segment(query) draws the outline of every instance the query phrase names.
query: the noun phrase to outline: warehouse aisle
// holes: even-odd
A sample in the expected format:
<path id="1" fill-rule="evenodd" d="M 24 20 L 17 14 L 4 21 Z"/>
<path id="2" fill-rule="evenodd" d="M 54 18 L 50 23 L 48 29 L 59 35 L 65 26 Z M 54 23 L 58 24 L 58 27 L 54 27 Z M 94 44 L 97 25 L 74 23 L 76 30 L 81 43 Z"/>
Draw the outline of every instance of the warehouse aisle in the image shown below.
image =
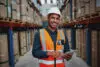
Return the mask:
<path id="1" fill-rule="evenodd" d="M 38 60 L 38 59 L 32 57 L 31 50 L 23 56 L 20 57 L 18 62 L 16 63 L 15 67 L 39 67 Z M 66 66 L 67 67 L 88 67 L 84 61 L 80 58 L 78 57 L 76 58 L 76 53 L 73 54 L 75 55 L 74 58 L 76 59 L 74 59 L 69 62 L 72 62 L 67 64 L 67 62 L 65 62 Z M 77 62 L 76 63 L 76 61 L 77 61 Z M 68 64 L 69 64 L 69 65 L 68 66 Z"/>
<path id="2" fill-rule="evenodd" d="M 32 57 L 31 50 L 30 51 L 25 54 L 25 55 L 20 57 L 18 62 L 16 63 L 15 67 L 38 67 L 38 59 Z"/>
<path id="3" fill-rule="evenodd" d="M 100 67 L 100 26 L 100 0 L 0 0 L 0 67 L 39 67 L 38 60 L 38 59 L 33 57 L 30 50 L 34 42 L 35 31 L 36 32 L 38 32 L 39 29 L 42 29 L 48 27 L 48 21 L 53 18 L 48 19 L 48 12 L 51 7 L 58 7 L 60 11 L 61 18 L 59 19 L 61 23 L 59 24 L 58 28 L 63 29 L 64 29 L 64 33 L 65 33 L 68 39 L 68 43 L 70 47 L 70 48 L 75 50 L 74 56 L 74 59 L 64 63 L 67 65 L 64 67 L 87 67 L 86 62 L 89 66 L 90 67 Z M 54 13 L 56 13 L 55 9 L 54 8 Z M 57 13 L 58 15 L 58 12 Z M 79 57 L 76 57 L 77 56 Z"/>

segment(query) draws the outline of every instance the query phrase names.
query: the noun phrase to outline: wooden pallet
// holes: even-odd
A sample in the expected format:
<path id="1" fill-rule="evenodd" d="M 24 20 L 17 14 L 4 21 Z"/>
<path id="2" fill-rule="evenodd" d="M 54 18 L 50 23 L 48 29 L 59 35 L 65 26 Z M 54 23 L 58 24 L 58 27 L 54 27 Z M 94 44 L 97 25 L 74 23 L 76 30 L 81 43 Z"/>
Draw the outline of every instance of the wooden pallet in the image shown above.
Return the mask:
<path id="1" fill-rule="evenodd" d="M 17 23 L 15 22 L 20 23 L 24 23 L 20 20 L 8 18 L 0 17 L 0 20 L 3 21 L 13 22 Z"/>

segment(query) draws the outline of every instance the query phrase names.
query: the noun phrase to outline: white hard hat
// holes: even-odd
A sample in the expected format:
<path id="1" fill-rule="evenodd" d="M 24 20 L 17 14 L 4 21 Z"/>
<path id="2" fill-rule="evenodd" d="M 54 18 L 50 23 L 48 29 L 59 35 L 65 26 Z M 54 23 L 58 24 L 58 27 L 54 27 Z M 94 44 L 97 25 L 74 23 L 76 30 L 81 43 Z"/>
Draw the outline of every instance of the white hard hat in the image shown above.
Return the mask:
<path id="1" fill-rule="evenodd" d="M 61 16 L 61 13 L 59 9 L 60 8 L 54 7 L 50 8 L 48 11 L 48 15 L 52 13 L 53 13 L 57 14 Z"/>

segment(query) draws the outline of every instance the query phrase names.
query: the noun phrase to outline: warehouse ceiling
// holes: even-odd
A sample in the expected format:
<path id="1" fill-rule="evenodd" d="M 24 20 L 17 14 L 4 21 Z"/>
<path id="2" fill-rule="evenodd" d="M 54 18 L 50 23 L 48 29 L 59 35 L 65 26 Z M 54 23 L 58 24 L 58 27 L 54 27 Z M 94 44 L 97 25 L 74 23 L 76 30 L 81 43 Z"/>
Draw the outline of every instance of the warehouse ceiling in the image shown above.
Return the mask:
<path id="1" fill-rule="evenodd" d="M 37 10 L 42 16 L 46 16 L 47 15 L 47 11 L 48 11 L 50 7 L 56 6 L 61 10 L 62 10 L 65 4 L 65 2 L 68 0 L 27 0 L 29 4 L 32 8 Z"/>

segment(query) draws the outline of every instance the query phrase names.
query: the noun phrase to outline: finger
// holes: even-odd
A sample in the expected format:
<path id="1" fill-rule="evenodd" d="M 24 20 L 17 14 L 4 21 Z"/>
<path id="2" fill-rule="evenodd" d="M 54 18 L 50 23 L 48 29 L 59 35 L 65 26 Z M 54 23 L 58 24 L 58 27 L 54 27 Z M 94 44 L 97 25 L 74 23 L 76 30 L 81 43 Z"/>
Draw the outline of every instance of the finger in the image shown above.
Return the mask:
<path id="1" fill-rule="evenodd" d="M 66 58 L 71 58 L 73 56 L 66 56 Z"/>

